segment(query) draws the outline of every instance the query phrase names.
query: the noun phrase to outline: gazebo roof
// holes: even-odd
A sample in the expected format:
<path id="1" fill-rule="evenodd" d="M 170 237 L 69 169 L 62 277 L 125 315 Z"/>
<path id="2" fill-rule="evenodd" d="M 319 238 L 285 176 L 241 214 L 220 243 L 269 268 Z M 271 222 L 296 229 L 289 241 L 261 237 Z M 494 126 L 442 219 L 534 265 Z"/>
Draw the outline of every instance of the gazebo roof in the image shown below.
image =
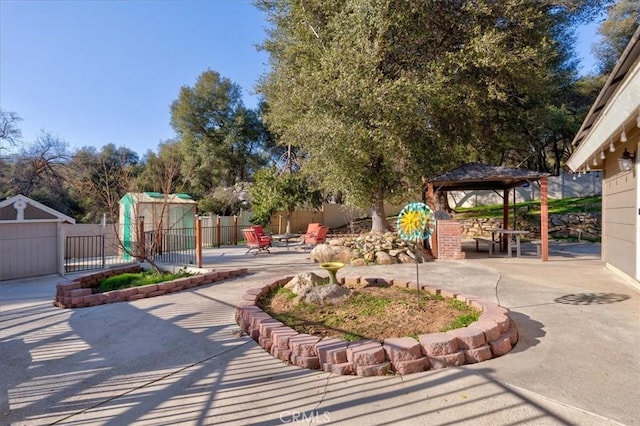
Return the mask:
<path id="1" fill-rule="evenodd" d="M 536 181 L 543 177 L 549 176 L 549 174 L 535 171 L 509 168 L 498 166 L 492 166 L 480 163 L 467 163 L 457 168 L 437 176 L 428 179 L 427 182 L 432 183 L 435 191 L 478 190 L 507 189 L 520 186 L 527 182 Z"/>

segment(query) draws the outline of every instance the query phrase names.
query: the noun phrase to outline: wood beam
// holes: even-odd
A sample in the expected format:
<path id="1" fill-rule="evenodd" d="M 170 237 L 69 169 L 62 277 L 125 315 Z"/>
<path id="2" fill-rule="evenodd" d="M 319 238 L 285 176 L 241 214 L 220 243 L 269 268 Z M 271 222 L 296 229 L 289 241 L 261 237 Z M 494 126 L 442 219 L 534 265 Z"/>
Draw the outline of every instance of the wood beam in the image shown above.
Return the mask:
<path id="1" fill-rule="evenodd" d="M 503 192 L 503 229 L 509 229 L 509 189 L 504 189 Z M 508 249 L 508 240 L 509 236 L 507 234 L 503 234 L 502 239 L 502 250 L 505 251 Z"/>
<path id="2" fill-rule="evenodd" d="M 544 262 L 548 261 L 549 257 L 548 242 L 548 181 L 547 177 L 542 177 L 540 180 L 541 206 L 540 220 L 541 222 L 540 226 L 541 238 L 541 260 Z"/>

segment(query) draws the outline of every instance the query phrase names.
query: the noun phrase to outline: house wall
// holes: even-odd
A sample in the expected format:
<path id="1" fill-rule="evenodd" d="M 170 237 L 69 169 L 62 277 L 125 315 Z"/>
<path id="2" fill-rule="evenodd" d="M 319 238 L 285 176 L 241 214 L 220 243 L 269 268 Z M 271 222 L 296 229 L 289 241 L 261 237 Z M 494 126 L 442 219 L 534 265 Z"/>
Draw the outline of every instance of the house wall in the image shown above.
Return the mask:
<path id="1" fill-rule="evenodd" d="M 8 222 L 4 223 L 0 222 L 0 281 L 5 280 L 58 273 L 59 265 L 57 223 L 53 222 L 24 223 Z"/>
<path id="2" fill-rule="evenodd" d="M 637 181 L 638 165 L 636 164 L 634 171 L 620 173 L 617 161 L 626 147 L 629 152 L 638 151 L 638 143 L 640 139 L 640 129 L 635 128 L 628 131 L 628 140 L 626 144 L 617 144 L 615 153 L 605 152 L 606 158 L 604 164 L 605 171 L 603 180 L 602 237 L 602 258 L 605 263 L 633 278 L 637 277 L 636 262 L 636 251 L 638 250 L 636 229 L 638 225 Z"/>

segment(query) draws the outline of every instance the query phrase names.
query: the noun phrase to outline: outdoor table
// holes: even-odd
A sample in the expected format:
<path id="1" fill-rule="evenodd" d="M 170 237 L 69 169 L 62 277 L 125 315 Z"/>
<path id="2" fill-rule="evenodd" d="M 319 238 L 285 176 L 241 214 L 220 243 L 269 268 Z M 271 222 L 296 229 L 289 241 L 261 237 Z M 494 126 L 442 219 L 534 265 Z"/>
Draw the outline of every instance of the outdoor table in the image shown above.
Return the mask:
<path id="1" fill-rule="evenodd" d="M 276 234 L 271 236 L 272 240 L 277 240 L 285 243 L 285 247 L 287 247 L 287 251 L 289 251 L 289 242 L 293 240 L 299 239 L 301 238 L 301 234 L 293 233 L 287 233 L 283 234 Z"/>
<path id="2" fill-rule="evenodd" d="M 512 257 L 513 240 L 515 239 L 516 249 L 516 256 L 521 257 L 520 239 L 521 235 L 527 234 L 528 231 L 519 230 L 499 229 L 491 229 L 492 239 L 495 240 L 495 236 L 496 232 L 499 236 L 507 235 L 508 246 L 507 249 L 509 257 Z"/>

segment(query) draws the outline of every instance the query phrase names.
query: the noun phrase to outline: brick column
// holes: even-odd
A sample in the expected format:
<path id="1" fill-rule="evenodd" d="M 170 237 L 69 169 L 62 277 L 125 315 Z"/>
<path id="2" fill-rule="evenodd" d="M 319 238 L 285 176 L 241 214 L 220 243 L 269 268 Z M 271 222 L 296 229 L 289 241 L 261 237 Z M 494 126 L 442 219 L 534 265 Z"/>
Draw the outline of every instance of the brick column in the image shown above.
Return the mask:
<path id="1" fill-rule="evenodd" d="M 437 220 L 437 233 L 438 237 L 437 241 L 438 251 L 437 259 L 465 259 L 465 254 L 462 250 L 462 240 L 460 223 L 453 220 Z"/>

